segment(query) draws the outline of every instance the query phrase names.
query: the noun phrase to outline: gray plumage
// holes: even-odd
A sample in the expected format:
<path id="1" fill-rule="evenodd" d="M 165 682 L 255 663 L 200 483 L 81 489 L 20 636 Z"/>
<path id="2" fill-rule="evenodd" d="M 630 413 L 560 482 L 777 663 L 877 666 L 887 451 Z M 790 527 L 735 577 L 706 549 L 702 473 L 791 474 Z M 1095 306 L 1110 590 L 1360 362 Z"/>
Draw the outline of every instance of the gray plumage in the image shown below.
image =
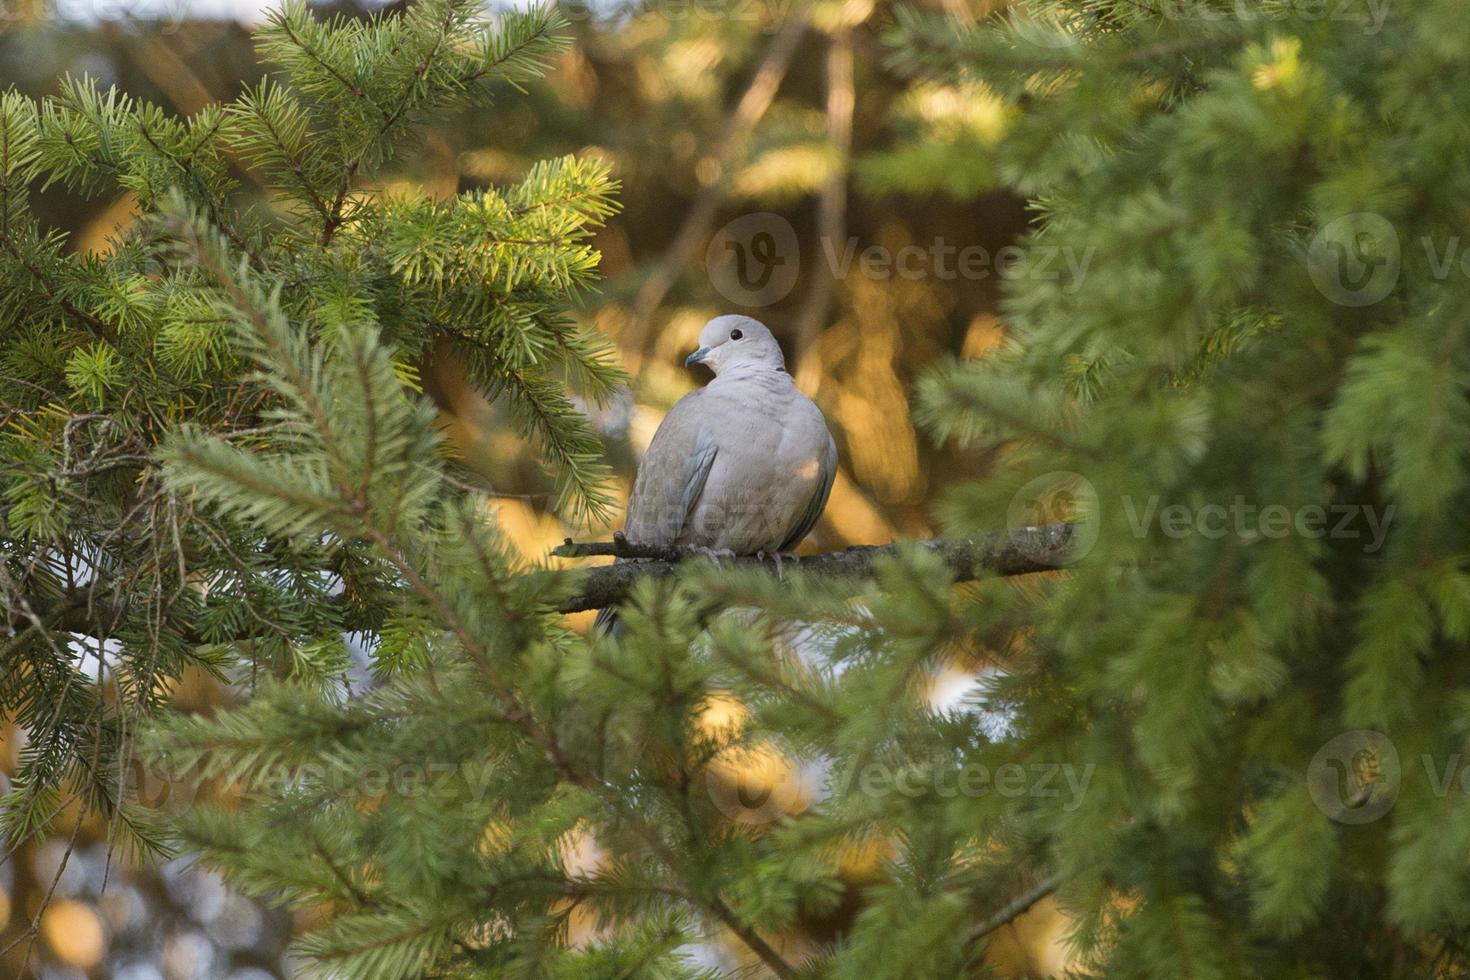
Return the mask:
<path id="1" fill-rule="evenodd" d="M 665 416 L 640 464 L 625 523 L 625 537 L 634 544 L 683 546 L 739 555 L 790 553 L 815 525 L 828 499 L 836 470 L 837 450 L 819 408 L 795 387 L 777 342 L 764 325 L 746 316 L 722 316 L 710 321 L 700 333 L 699 347 L 685 363 L 708 365 L 716 376 L 709 384 L 686 395 Z M 604 628 L 615 619 L 607 609 L 597 619 Z"/>

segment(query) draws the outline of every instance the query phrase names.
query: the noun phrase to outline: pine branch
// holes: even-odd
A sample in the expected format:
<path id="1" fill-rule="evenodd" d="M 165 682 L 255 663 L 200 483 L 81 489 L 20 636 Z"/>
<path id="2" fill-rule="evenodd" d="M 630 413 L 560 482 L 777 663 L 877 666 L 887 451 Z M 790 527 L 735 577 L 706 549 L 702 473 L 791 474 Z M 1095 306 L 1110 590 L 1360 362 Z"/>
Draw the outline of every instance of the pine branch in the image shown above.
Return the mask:
<path id="1" fill-rule="evenodd" d="M 771 39 L 754 75 L 709 151 L 709 157 L 719 162 L 721 174 L 729 172 L 752 132 L 770 107 L 809 27 L 810 5 L 804 3 L 792 12 L 781 28 Z M 717 180 L 704 187 L 685 217 L 668 250 L 645 281 L 634 300 L 633 322 L 623 342 L 625 350 L 641 357 L 642 349 L 654 312 L 672 287 L 707 233 L 727 192 L 727 181 Z"/>
<path id="2" fill-rule="evenodd" d="M 1061 882 L 1060 875 L 1051 874 L 1018 895 L 995 912 L 977 924 L 970 932 L 969 937 L 972 942 L 983 938 L 1013 922 L 1044 898 L 1054 892 Z"/>
<path id="3" fill-rule="evenodd" d="M 742 922 L 722 899 L 716 897 L 709 904 L 711 910 L 722 923 L 739 937 L 761 960 L 775 976 L 783 980 L 797 976 L 795 969 L 755 930 Z"/>
<path id="4" fill-rule="evenodd" d="M 991 532 L 972 539 L 933 539 L 925 541 L 851 547 L 843 551 L 778 561 L 774 556 L 721 559 L 721 563 L 743 568 L 758 567 L 780 573 L 785 565 L 795 565 L 803 574 L 848 579 L 872 578 L 876 562 L 905 548 L 918 547 L 938 554 L 958 582 L 973 581 L 988 573 L 1007 576 L 1062 569 L 1068 562 L 1073 533 L 1071 525 L 1061 524 Z M 709 557 L 704 553 L 690 548 L 641 546 L 628 542 L 620 533 L 613 541 L 577 544 L 570 541 L 551 552 L 558 557 L 616 556 L 624 560 L 588 571 L 579 591 L 560 605 L 561 612 L 575 612 L 615 605 L 627 597 L 640 579 L 673 576 L 685 560 Z"/>
<path id="5" fill-rule="evenodd" d="M 70 592 L 57 597 L 25 595 L 26 604 L 0 613 L 0 637 L 8 637 L 0 647 L 0 664 L 4 664 L 10 648 L 17 645 L 21 635 L 35 629 L 101 638 L 111 637 L 126 620 L 132 600 L 126 595 L 118 597 L 108 583 L 97 587 Z M 356 610 L 347 597 L 339 595 L 327 599 L 327 606 L 344 616 L 343 628 L 350 631 L 375 630 L 381 626 L 381 617 L 375 612 Z M 196 625 L 185 629 L 182 623 L 170 621 L 167 625 L 178 628 L 177 634 L 184 643 L 193 646 L 253 640 L 269 632 L 258 623 L 234 637 L 208 638 Z"/>
<path id="6" fill-rule="evenodd" d="M 741 568 L 757 567 L 776 572 L 795 566 L 804 574 L 856 580 L 872 578 L 876 562 L 906 547 L 920 547 L 938 554 L 958 582 L 973 581 L 987 574 L 1010 576 L 1058 570 L 1067 566 L 1073 532 L 1070 525 L 1061 524 L 992 532 L 972 539 L 943 539 L 850 547 L 845 550 L 777 562 L 774 557 L 744 557 L 720 561 Z M 618 532 L 611 542 L 567 543 L 552 551 L 558 557 L 614 556 L 623 560 L 617 563 L 587 570 L 579 591 L 561 603 L 558 612 L 571 613 L 612 606 L 626 598 L 640 579 L 675 575 L 683 561 L 708 558 L 706 554 L 690 548 L 635 545 Z M 98 625 L 119 622 L 125 609 L 98 596 L 89 603 L 81 593 L 58 598 L 33 597 L 31 605 L 49 628 L 86 635 L 98 635 Z M 34 622 L 17 612 L 0 625 L 7 633 L 35 626 Z M 182 635 L 186 642 L 198 644 L 207 642 L 195 632 Z M 353 620 L 349 628 L 373 628 L 373 622 Z M 351 609 L 345 599 L 335 600 L 345 612 Z"/>
<path id="7" fill-rule="evenodd" d="M 114 326 L 78 306 L 64 296 L 49 274 L 29 257 L 14 238 L 9 233 L 0 233 L 0 247 L 11 254 L 26 270 L 41 289 L 47 299 L 53 302 L 69 317 L 79 322 L 97 338 L 110 344 L 116 341 L 118 332 Z"/>

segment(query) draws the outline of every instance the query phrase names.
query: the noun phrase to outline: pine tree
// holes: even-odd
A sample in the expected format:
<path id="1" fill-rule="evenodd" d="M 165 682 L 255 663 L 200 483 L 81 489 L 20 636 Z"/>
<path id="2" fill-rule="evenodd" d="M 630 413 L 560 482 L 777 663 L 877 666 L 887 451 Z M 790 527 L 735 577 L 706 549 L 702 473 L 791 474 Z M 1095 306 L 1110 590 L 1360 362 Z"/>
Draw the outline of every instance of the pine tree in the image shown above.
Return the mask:
<path id="1" fill-rule="evenodd" d="M 1463 971 L 1468 877 L 1453 859 L 1470 814 L 1454 774 L 1465 747 L 1466 502 L 1467 362 L 1461 339 L 1470 283 L 1442 259 L 1456 250 L 1466 196 L 1467 40 L 1455 5 L 1427 0 L 1392 7 L 1125 3 L 1031 4 L 997 30 L 958 33 L 939 19 L 904 17 L 894 38 L 904 64 L 932 83 L 989 87 L 1017 113 L 994 162 L 1000 177 L 1033 198 L 1038 226 L 1006 291 L 1007 351 L 983 364 L 954 364 L 928 379 L 922 408 L 932 433 L 1003 454 L 999 478 L 954 494 L 944 511 L 953 530 L 990 525 L 1040 492 L 1072 496 L 1087 528 L 1076 565 L 1042 594 L 997 599 L 976 624 L 1025 631 L 1026 653 L 988 695 L 1014 711 L 1000 755 L 1098 764 L 1080 807 L 1030 806 L 1022 835 L 1057 880 L 1084 962 L 1100 973 L 1130 976 L 1453 976 Z M 1069 275 L 1066 256 L 1092 259 L 1082 275 Z"/>
<path id="2" fill-rule="evenodd" d="M 927 548 L 900 549 L 865 583 L 701 564 L 635 588 L 622 641 L 573 635 L 554 615 L 577 576 L 517 564 L 474 494 L 451 478 L 406 364 L 444 332 L 468 350 L 480 382 L 518 403 L 575 506 L 599 506 L 595 450 L 562 392 L 563 371 L 595 395 L 617 381 L 593 338 L 573 332 L 554 310 L 592 271 L 584 230 L 607 212 L 608 175 L 576 161 L 538 171 L 519 190 L 437 204 L 378 200 L 356 190 L 413 116 L 460 94 L 491 65 L 525 70 L 550 29 L 544 14 L 508 21 L 487 40 L 459 8 L 417 6 L 401 19 L 323 26 L 290 9 L 262 37 L 289 80 L 245 96 L 209 126 L 172 128 L 122 98 L 79 85 L 39 108 L 11 98 L 3 114 L 8 310 L 24 311 L 4 371 L 24 381 L 5 452 L 8 640 L 3 695 L 39 731 L 10 826 L 35 826 L 66 768 L 108 788 L 136 716 L 99 699 L 68 643 L 72 631 L 97 637 L 130 707 L 149 707 L 184 662 L 266 666 L 243 708 L 152 723 L 143 755 L 202 793 L 171 830 L 241 887 L 319 912 L 302 948 L 324 976 L 702 976 L 688 944 L 714 934 L 776 976 L 960 976 L 978 970 L 993 932 L 1052 890 L 1072 917 L 1080 972 L 1124 976 L 1449 976 L 1464 971 L 1466 799 L 1460 791 L 1470 607 L 1463 526 L 1467 284 L 1451 261 L 1466 201 L 1467 45 L 1449 0 L 1410 0 L 1381 21 L 1276 5 L 1099 3 L 1044 5 L 975 27 L 909 14 L 895 28 L 894 56 L 926 86 L 984 87 L 1008 102 L 1006 134 L 968 181 L 940 172 L 949 193 L 969 193 L 992 171 L 1036 201 L 1037 230 L 1006 280 L 1008 344 L 998 355 L 937 370 L 924 385 L 924 421 L 934 437 L 992 452 L 998 471 L 952 493 L 942 514 L 956 537 L 1052 514 L 1072 519 L 1073 563 L 1045 581 L 954 586 L 952 570 Z M 43 174 L 83 189 L 113 179 L 136 191 L 150 218 L 109 256 L 77 262 L 25 223 L 23 185 Z M 287 210 L 256 223 L 231 211 L 214 139 L 278 176 Z M 370 640 L 379 681 L 353 696 L 337 685 L 345 630 Z M 935 711 L 929 693 L 938 669 L 987 667 L 966 711 Z"/>
<path id="3" fill-rule="evenodd" d="M 348 507 L 415 515 L 450 492 L 408 472 L 441 453 L 417 398 L 417 366 L 432 345 L 446 344 L 479 384 L 508 403 L 559 483 L 563 508 L 596 513 L 608 504 L 598 442 L 572 397 L 604 398 L 622 379 L 603 342 L 564 313 L 569 298 L 592 282 L 597 258 L 587 237 L 611 211 L 615 183 L 601 163 L 569 157 L 536 165 L 518 185 L 435 201 L 385 193 L 372 183 L 387 159 L 411 148 L 417 124 L 445 106 L 488 98 L 489 84 L 533 78 L 559 47 L 559 18 L 549 7 L 484 21 L 462 0 L 433 0 L 373 21 L 318 22 L 302 2 L 283 7 L 258 34 L 259 51 L 277 72 L 235 101 L 181 120 L 86 78 L 65 78 L 59 95 L 36 103 L 12 92 L 0 97 L 0 507 L 0 707 L 29 734 L 2 827 L 15 842 L 43 827 L 76 795 L 113 814 L 132 842 L 153 846 L 157 835 L 121 792 L 132 732 L 189 666 L 221 674 L 245 660 L 264 672 L 310 685 L 332 682 L 347 664 L 343 632 L 382 628 L 385 568 L 355 541 L 322 525 L 311 505 L 356 488 Z M 72 255 L 64 236 L 41 227 L 28 207 L 36 183 L 88 194 L 130 192 L 138 215 L 103 254 Z M 282 493 L 228 514 L 168 482 L 160 453 L 195 459 L 210 467 L 215 484 Z M 234 175 L 243 171 L 271 190 L 267 207 L 247 207 Z"/>

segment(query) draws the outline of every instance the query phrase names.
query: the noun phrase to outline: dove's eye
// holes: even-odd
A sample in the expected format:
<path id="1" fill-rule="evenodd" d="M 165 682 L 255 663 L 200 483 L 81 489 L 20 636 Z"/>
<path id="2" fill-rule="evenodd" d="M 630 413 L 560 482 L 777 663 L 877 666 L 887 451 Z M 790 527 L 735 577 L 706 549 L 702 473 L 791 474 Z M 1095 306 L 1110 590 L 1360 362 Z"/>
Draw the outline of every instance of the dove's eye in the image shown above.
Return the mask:
<path id="1" fill-rule="evenodd" d="M 731 332 L 730 338 L 737 341 L 742 339 L 743 335 L 742 330 L 736 329 Z"/>

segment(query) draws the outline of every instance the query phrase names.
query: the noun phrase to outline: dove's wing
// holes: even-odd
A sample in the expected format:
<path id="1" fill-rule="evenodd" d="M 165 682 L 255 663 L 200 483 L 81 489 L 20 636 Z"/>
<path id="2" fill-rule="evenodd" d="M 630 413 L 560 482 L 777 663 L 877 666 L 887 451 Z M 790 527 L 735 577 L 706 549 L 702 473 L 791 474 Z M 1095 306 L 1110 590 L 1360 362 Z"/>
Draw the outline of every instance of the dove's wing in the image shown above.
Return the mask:
<path id="1" fill-rule="evenodd" d="M 625 522 L 625 536 L 634 544 L 666 546 L 675 544 L 703 491 L 717 453 L 717 446 L 704 420 L 703 388 L 683 397 L 665 416 L 640 463 Z"/>
<path id="2" fill-rule="evenodd" d="M 670 546 L 676 543 L 703 491 L 718 451 L 707 426 L 701 424 L 703 388 L 686 395 L 667 413 L 640 462 L 625 521 L 624 534 L 629 542 L 637 545 Z M 622 628 L 615 608 L 607 607 L 598 612 L 594 626 L 599 632 L 622 636 Z"/>
<path id="3" fill-rule="evenodd" d="M 826 436 L 826 450 L 822 459 L 819 484 L 806 506 L 778 549 L 781 552 L 790 552 L 803 540 L 816 524 L 827 503 L 835 478 L 837 466 L 837 449 L 829 432 Z"/>

